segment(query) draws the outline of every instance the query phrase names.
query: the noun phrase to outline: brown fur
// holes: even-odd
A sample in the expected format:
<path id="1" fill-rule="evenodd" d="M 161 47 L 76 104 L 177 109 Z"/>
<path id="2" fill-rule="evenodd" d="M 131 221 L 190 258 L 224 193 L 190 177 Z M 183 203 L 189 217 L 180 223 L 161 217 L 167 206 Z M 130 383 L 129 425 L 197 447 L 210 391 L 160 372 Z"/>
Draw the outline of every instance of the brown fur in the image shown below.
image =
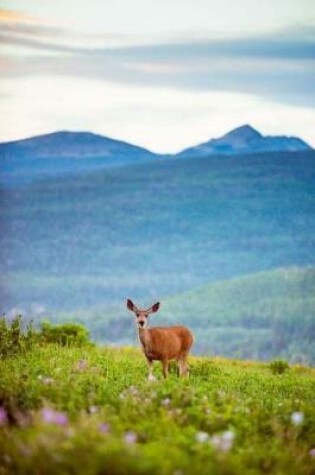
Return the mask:
<path id="1" fill-rule="evenodd" d="M 193 342 L 193 336 L 190 330 L 183 326 L 162 327 L 146 328 L 148 315 L 157 311 L 159 307 L 158 303 L 146 310 L 140 310 L 133 304 L 131 300 L 127 300 L 127 305 L 128 309 L 134 312 L 137 318 L 139 339 L 149 366 L 149 379 L 152 377 L 151 370 L 152 361 L 157 360 L 162 362 L 164 378 L 168 376 L 169 361 L 176 360 L 178 364 L 180 376 L 184 376 L 188 374 L 187 362 L 187 358 Z"/>

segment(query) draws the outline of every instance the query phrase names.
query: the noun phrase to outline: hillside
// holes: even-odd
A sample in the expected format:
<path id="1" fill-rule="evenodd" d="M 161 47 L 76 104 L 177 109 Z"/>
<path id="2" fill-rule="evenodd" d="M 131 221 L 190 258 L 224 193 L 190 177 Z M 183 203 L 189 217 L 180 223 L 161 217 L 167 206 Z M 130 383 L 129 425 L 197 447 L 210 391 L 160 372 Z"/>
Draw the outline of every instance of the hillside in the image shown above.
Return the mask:
<path id="1" fill-rule="evenodd" d="M 194 326 L 199 351 L 205 354 L 218 354 L 244 358 L 268 359 L 279 356 L 295 361 L 315 363 L 315 352 L 313 343 L 315 338 L 315 267 L 302 269 L 296 268 L 279 269 L 274 271 L 265 272 L 221 282 L 216 282 L 199 289 L 166 300 L 166 314 L 169 320 L 179 319 L 188 325 Z"/>
<path id="2" fill-rule="evenodd" d="M 2 191 L 0 248 L 2 297 L 0 311 L 6 313 L 15 308 L 20 308 L 23 313 L 38 313 L 44 306 L 44 313 L 52 315 L 57 311 L 71 312 L 100 306 L 120 306 L 127 296 L 146 304 L 155 299 L 180 293 L 214 281 L 281 267 L 298 266 L 302 267 L 314 264 L 315 208 L 314 184 L 315 180 L 315 153 L 307 152 L 290 154 L 250 155 L 239 157 L 218 157 L 172 161 L 166 160 L 147 164 L 104 170 Z"/>
<path id="3" fill-rule="evenodd" d="M 213 283 L 195 290 L 180 294 L 174 297 L 161 298 L 161 308 L 157 314 L 151 317 L 150 326 L 169 325 L 181 323 L 190 327 L 195 335 L 194 354 L 218 355 L 230 357 L 257 359 L 271 359 L 280 356 L 293 362 L 315 363 L 314 341 L 315 337 L 315 267 L 310 268 L 289 268 L 255 274 Z M 55 314 L 53 318 L 57 321 L 66 321 L 70 319 L 84 323 L 91 331 L 92 335 L 98 342 L 138 344 L 133 319 L 125 308 L 124 299 L 120 306 L 112 307 L 85 308 L 81 310 Z"/>
<path id="4" fill-rule="evenodd" d="M 140 351 L 123 348 L 114 349 L 98 347 L 63 347 L 53 344 L 46 344 L 18 354 L 14 357 L 0 358 L 0 464 L 3 475 L 54 474 L 103 475 L 146 474 L 159 475 L 190 474 L 192 466 L 198 475 L 228 474 L 241 475 L 246 474 L 257 475 L 262 473 L 296 475 L 312 474 L 314 470 L 314 435 L 315 420 L 314 403 L 315 381 L 313 369 L 299 366 L 286 368 L 277 363 L 271 366 L 265 364 L 222 359 L 190 358 L 190 380 L 179 380 L 174 369 L 168 381 L 161 380 L 161 368 L 156 364 L 155 371 L 158 381 L 154 383 L 146 382 L 146 364 Z M 280 375 L 281 368 L 286 370 Z"/>
<path id="5" fill-rule="evenodd" d="M 313 149 L 308 144 L 299 138 L 295 137 L 279 136 L 265 136 L 249 125 L 243 125 L 231 131 L 219 138 L 213 139 L 201 144 L 186 149 L 176 155 L 178 158 L 193 157 L 201 157 L 216 154 L 222 154 L 226 155 L 235 154 L 261 153 L 280 152 L 278 151 L 287 152 L 305 151 Z"/>

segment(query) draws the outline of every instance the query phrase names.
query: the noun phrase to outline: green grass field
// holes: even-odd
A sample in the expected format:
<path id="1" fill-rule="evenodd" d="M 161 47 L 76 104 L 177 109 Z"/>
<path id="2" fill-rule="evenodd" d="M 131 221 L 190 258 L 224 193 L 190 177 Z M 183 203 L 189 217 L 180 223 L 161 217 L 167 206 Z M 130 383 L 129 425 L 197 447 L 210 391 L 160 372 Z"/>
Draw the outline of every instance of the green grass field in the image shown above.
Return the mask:
<path id="1" fill-rule="evenodd" d="M 18 355 L 0 359 L 0 474 L 85 474 L 149 474 L 153 475 L 216 474 L 252 474 L 263 473 L 299 475 L 315 473 L 315 370 L 304 366 L 290 366 L 281 374 L 273 371 L 269 364 L 201 357 L 190 357 L 190 379 L 179 380 L 174 367 L 168 381 L 163 381 L 159 364 L 155 366 L 157 382 L 146 382 L 146 363 L 139 349 L 127 348 L 112 348 L 95 346 L 67 347 L 51 344 L 35 345 L 32 349 Z"/>

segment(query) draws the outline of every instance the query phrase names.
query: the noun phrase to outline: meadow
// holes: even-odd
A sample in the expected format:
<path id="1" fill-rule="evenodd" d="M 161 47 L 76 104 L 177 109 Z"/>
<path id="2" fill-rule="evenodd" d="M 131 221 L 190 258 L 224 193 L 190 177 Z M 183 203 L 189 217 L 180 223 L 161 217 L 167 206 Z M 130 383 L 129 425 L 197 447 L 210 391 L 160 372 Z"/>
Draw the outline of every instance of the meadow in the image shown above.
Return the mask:
<path id="1" fill-rule="evenodd" d="M 146 364 L 140 349 L 125 347 L 111 348 L 85 343 L 63 345 L 30 339 L 28 344 L 10 352 L 7 346 L 0 360 L 0 474 L 90 474 L 131 474 L 182 475 L 194 473 L 203 474 L 313 474 L 315 469 L 315 369 L 300 365 L 290 366 L 283 361 L 268 363 L 190 356 L 190 378 L 179 380 L 174 366 L 168 380 L 163 380 L 159 363 L 155 367 L 156 382 L 146 381 Z"/>
<path id="2" fill-rule="evenodd" d="M 125 299 L 129 297 L 143 307 L 161 300 L 161 309 L 155 320 L 157 325 L 186 321 L 198 335 L 195 351 L 199 354 L 222 355 L 233 358 L 268 359 L 280 356 L 292 362 L 314 364 L 314 295 L 315 283 L 314 260 L 314 201 L 315 152 L 276 153 L 179 159 L 170 158 L 153 162 L 99 170 L 85 170 L 73 175 L 68 174 L 37 180 L 34 174 L 32 182 L 3 187 L 1 194 L 3 205 L 0 210 L 0 256 L 1 278 L 0 313 L 8 315 L 19 313 L 41 320 L 46 317 L 55 322 L 78 321 L 88 327 L 94 339 L 101 343 L 128 345 L 136 343 L 130 318 L 125 311 Z"/>

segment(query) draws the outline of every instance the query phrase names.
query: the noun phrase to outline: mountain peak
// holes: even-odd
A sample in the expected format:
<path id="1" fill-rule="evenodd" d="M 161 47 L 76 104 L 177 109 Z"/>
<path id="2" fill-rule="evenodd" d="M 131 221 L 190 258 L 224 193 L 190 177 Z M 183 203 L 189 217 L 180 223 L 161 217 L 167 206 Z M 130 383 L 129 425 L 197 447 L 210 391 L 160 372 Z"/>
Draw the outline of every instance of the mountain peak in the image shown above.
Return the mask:
<path id="1" fill-rule="evenodd" d="M 265 136 L 247 123 L 232 130 L 219 138 L 215 138 L 196 146 L 184 150 L 176 155 L 180 157 L 199 156 L 208 156 L 214 154 L 223 154 L 227 155 L 234 154 L 265 153 L 267 152 L 304 151 L 313 149 L 309 145 L 302 140 L 296 137 L 276 136 Z"/>
<path id="2" fill-rule="evenodd" d="M 244 124 L 244 125 L 238 127 L 229 132 L 222 137 L 222 139 L 225 139 L 240 138 L 244 140 L 255 140 L 263 137 L 262 136 L 255 128 L 248 124 Z"/>

